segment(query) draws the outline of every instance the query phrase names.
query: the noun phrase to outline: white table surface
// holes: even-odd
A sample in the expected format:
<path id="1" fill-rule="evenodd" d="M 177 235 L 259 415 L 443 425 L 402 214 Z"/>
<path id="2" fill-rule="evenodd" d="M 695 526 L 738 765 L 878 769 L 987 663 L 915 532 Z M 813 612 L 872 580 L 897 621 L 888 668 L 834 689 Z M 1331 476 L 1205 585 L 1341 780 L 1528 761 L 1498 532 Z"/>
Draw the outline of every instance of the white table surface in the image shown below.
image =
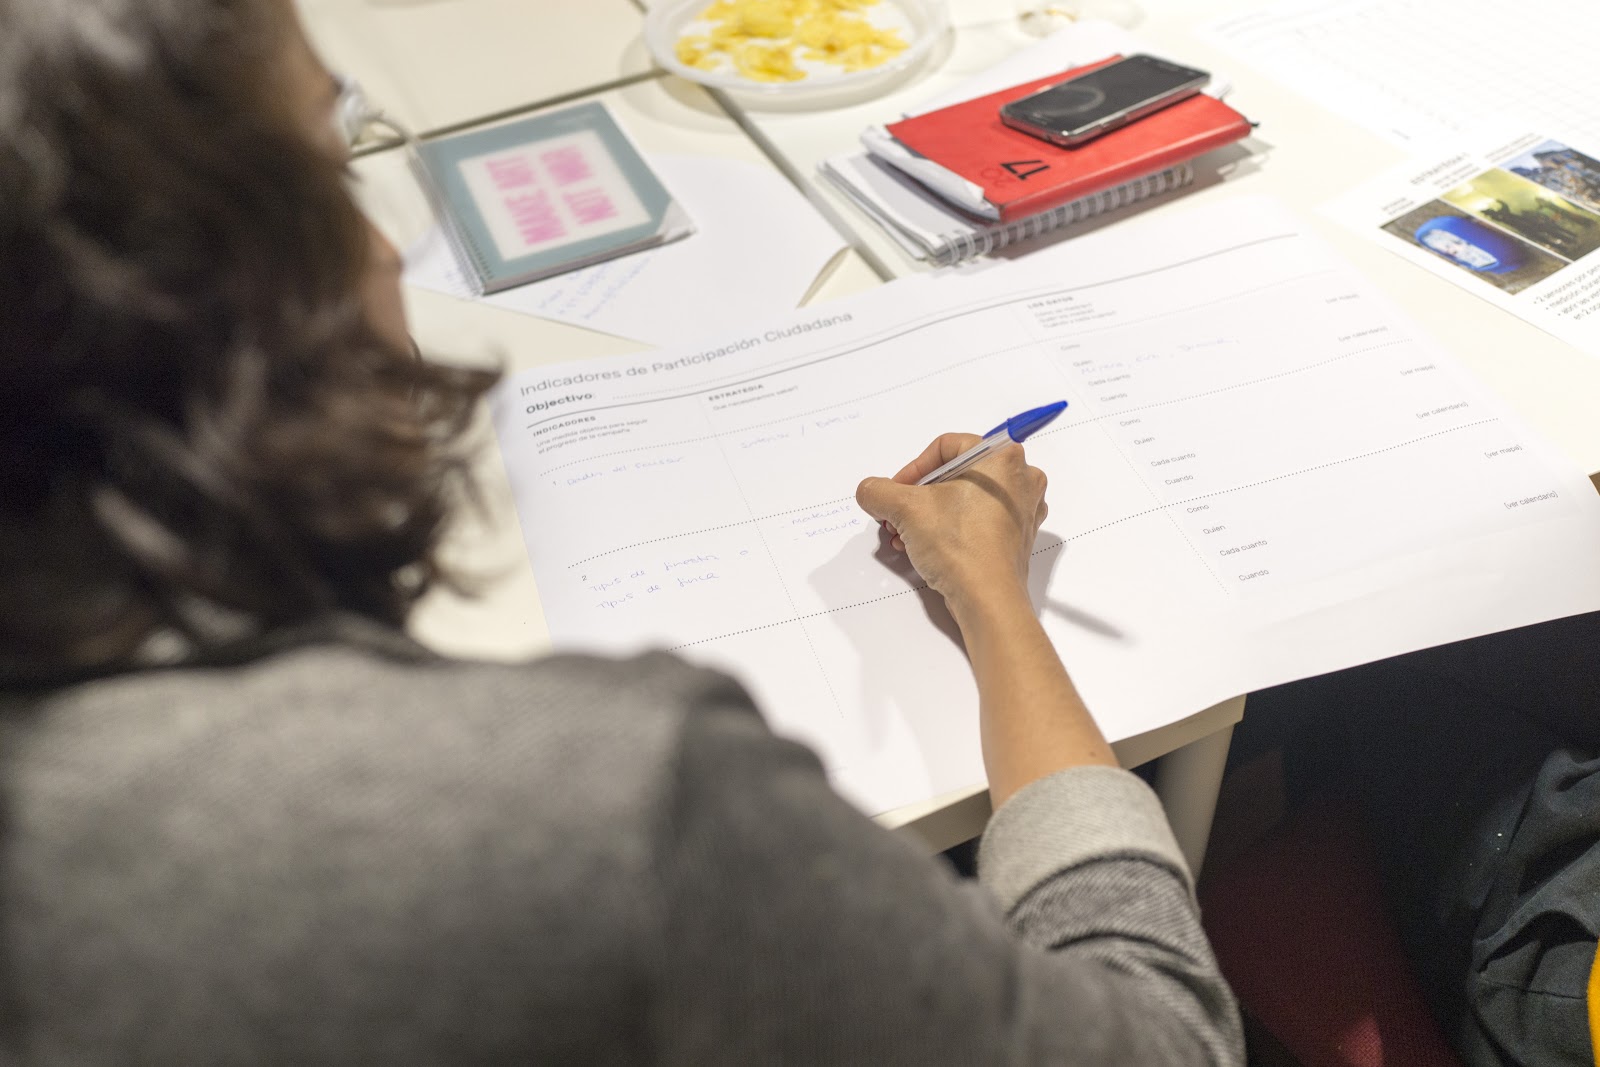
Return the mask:
<path id="1" fill-rule="evenodd" d="M 1019 27 L 1013 0 L 950 0 L 954 32 L 935 60 L 881 97 L 844 108 L 812 112 L 765 111 L 666 75 L 652 75 L 640 33 L 643 9 L 625 0 L 299 0 L 313 36 L 333 65 L 358 77 L 376 100 L 420 130 L 570 99 L 598 89 L 645 150 L 762 160 L 789 175 L 858 248 L 838 261 L 814 292 L 813 304 L 882 284 L 879 278 L 924 270 L 815 175 L 817 161 L 852 148 L 863 125 L 887 121 L 1036 41 Z M 1196 41 L 1192 25 L 1255 4 L 1254 0 L 1140 0 L 1144 18 L 1133 29 L 1152 49 L 1217 72 L 1234 83 L 1229 101 L 1261 125 L 1216 180 L 1148 210 L 1154 215 L 1222 197 L 1264 193 L 1281 198 L 1586 470 L 1600 472 L 1600 362 L 1322 218 L 1317 205 L 1403 159 L 1400 150 Z M 550 643 L 501 461 L 485 422 L 478 464 L 485 510 L 459 524 L 446 543 L 445 556 L 479 580 L 475 598 L 435 592 L 418 607 L 412 629 L 423 642 L 451 654 L 508 660 L 546 652 Z M 495 362 L 510 372 L 545 363 L 640 350 L 636 342 L 412 288 L 406 293 L 415 334 L 431 357 Z M 1159 788 L 1192 861 L 1202 854 L 1229 732 L 1242 713 L 1242 697 L 1115 747 L 1127 766 L 1165 755 Z M 399 152 L 359 160 L 363 197 L 377 221 L 402 247 L 428 226 L 428 214 Z M 987 815 L 986 794 L 976 786 L 882 817 L 941 848 L 973 835 Z"/>
<path id="2" fill-rule="evenodd" d="M 648 74 L 653 68 L 640 36 L 641 12 L 630 0 L 296 0 L 316 46 L 333 69 L 357 78 L 371 97 L 416 132 L 421 133 Z"/>

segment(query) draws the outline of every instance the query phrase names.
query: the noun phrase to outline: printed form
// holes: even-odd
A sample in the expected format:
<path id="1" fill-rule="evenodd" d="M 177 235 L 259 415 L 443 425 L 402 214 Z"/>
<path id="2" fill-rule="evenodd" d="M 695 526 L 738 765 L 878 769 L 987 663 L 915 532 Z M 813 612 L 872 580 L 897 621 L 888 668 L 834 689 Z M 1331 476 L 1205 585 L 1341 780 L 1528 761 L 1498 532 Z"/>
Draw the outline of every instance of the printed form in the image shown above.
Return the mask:
<path id="1" fill-rule="evenodd" d="M 1071 405 L 1026 451 L 1049 476 L 1051 512 L 1034 550 L 1031 588 L 1043 622 L 1102 728 L 1115 741 L 1177 721 L 1232 695 L 1435 644 L 1600 607 L 1600 501 L 1586 480 L 1273 202 L 1249 199 L 1133 222 L 1007 263 L 910 280 L 670 351 L 545 367 L 507 380 L 491 403 L 555 648 L 625 653 L 663 647 L 741 678 L 776 729 L 818 749 L 838 789 L 871 814 L 983 782 L 974 688 L 952 620 L 852 499 L 862 476 L 893 473 L 944 430 L 982 431 L 1014 413 L 1063 398 Z"/>
<path id="2" fill-rule="evenodd" d="M 1562 0 L 1523 0 L 1511 5 L 1498 0 L 1285 0 L 1199 28 L 1201 35 L 1292 88 L 1393 142 L 1412 147 L 1477 135 L 1487 121 L 1522 128 L 1564 130 L 1591 144 L 1600 141 L 1600 67 L 1594 63 L 1594 43 L 1600 39 L 1600 5 Z"/>
<path id="3" fill-rule="evenodd" d="M 1526 0 L 1511 7 L 1493 0 L 1287 0 L 1211 23 L 1201 32 L 1219 46 L 1375 133 L 1415 150 L 1413 160 L 1364 184 L 1331 209 L 1341 220 L 1439 274 L 1585 350 L 1600 356 L 1600 135 L 1600 70 L 1591 57 L 1600 32 L 1600 5 L 1553 0 Z"/>

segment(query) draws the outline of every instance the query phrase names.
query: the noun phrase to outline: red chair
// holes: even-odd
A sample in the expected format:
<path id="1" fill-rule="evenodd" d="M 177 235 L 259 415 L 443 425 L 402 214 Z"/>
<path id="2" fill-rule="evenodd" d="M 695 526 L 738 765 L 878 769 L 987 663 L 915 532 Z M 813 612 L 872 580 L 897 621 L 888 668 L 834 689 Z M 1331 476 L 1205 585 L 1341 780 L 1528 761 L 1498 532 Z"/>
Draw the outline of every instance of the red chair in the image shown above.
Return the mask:
<path id="1" fill-rule="evenodd" d="M 1200 896 L 1204 923 L 1224 972 L 1248 1017 L 1304 1067 L 1461 1067 L 1421 996 L 1381 897 L 1377 862 L 1354 808 L 1329 800 L 1307 806 L 1203 879 Z"/>

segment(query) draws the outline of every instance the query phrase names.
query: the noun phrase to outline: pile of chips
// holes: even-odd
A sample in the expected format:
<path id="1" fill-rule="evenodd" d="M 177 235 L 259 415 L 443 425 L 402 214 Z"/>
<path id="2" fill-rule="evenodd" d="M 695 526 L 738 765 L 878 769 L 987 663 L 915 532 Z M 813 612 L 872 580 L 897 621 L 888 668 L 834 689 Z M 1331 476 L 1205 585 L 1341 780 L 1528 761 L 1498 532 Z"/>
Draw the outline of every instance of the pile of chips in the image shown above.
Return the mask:
<path id="1" fill-rule="evenodd" d="M 808 77 L 796 58 L 837 66 L 848 72 L 877 67 L 908 47 L 896 30 L 879 28 L 863 12 L 881 0 L 717 0 L 698 15 L 698 21 L 712 24 L 709 33 L 686 34 L 676 42 L 678 60 L 695 69 L 714 71 L 727 62 L 742 76 L 760 82 L 792 82 Z"/>

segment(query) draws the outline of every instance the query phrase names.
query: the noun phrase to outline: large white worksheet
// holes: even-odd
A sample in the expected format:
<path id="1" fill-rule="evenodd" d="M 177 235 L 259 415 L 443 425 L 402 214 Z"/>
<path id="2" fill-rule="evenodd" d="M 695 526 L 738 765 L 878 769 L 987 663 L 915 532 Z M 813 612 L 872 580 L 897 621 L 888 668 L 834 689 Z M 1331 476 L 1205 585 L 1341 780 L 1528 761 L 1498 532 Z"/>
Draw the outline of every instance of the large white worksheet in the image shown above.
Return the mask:
<path id="1" fill-rule="evenodd" d="M 1477 135 L 1485 122 L 1568 132 L 1590 143 L 1600 142 L 1600 64 L 1596 64 L 1596 46 L 1600 39 L 1600 5 L 1590 0 L 1302 0 L 1283 0 L 1252 12 L 1220 20 L 1203 28 L 1202 35 L 1336 112 L 1400 144 L 1419 145 Z"/>
<path id="2" fill-rule="evenodd" d="M 546 367 L 511 378 L 494 396 L 493 410 L 555 646 L 621 652 L 659 646 L 732 671 L 749 686 L 777 729 L 818 747 L 838 788 L 872 813 L 982 782 L 974 690 L 952 621 L 852 500 L 861 476 L 892 473 L 942 430 L 983 431 L 1007 415 L 1064 397 L 1070 408 L 1026 449 L 1050 477 L 1051 512 L 1033 556 L 1032 588 L 1044 622 L 1096 717 L 1113 741 L 1159 727 L 1241 692 L 1449 640 L 1600 607 L 1600 502 L 1588 483 L 1273 202 L 1249 199 L 1127 224 L 1002 265 L 911 280 L 667 352 Z"/>

